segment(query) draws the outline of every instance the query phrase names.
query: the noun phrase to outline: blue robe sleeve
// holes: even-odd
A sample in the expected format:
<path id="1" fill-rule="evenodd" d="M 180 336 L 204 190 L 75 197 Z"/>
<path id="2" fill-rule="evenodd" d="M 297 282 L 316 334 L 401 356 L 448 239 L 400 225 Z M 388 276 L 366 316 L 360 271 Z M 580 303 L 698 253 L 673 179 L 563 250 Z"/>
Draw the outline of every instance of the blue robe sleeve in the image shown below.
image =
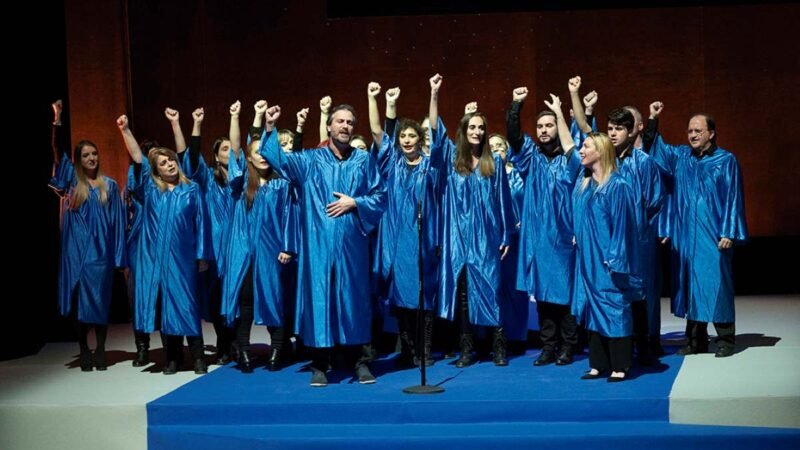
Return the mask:
<path id="1" fill-rule="evenodd" d="M 736 158 L 731 158 L 731 162 L 728 165 L 725 180 L 727 190 L 722 197 L 724 203 L 720 237 L 730 239 L 738 243 L 744 243 L 748 238 L 748 234 L 746 224 L 743 186 L 740 167 Z"/>
<path id="2" fill-rule="evenodd" d="M 284 205 L 282 219 L 282 248 L 285 253 L 298 254 L 299 248 L 299 242 L 300 224 L 298 215 L 299 209 L 297 206 L 297 202 L 295 190 L 293 186 L 289 185 L 285 189 L 283 205 Z"/>
<path id="3" fill-rule="evenodd" d="M 651 158 L 645 156 L 640 166 L 640 170 L 642 183 L 642 195 L 645 208 L 647 222 L 651 223 L 661 210 L 666 198 L 665 189 L 661 178 L 661 173 L 656 164 Z"/>
<path id="4" fill-rule="evenodd" d="M 437 123 L 437 128 L 430 130 L 432 134 L 430 153 L 430 161 L 431 166 L 446 174 L 447 167 L 453 162 L 454 144 L 449 139 L 447 135 L 447 131 L 440 116 Z M 440 182 L 446 180 L 446 175 L 441 176 Z"/>
<path id="5" fill-rule="evenodd" d="M 657 134 L 654 142 L 651 147 L 650 154 L 658 165 L 661 170 L 670 175 L 674 175 L 675 166 L 677 159 L 678 148 L 677 147 L 664 142 L 661 134 Z"/>
<path id="6" fill-rule="evenodd" d="M 511 236 L 515 233 L 517 220 L 515 215 L 513 202 L 511 197 L 510 186 L 504 164 L 500 158 L 496 156 L 495 161 L 496 174 L 495 179 L 495 189 L 500 193 L 499 198 L 500 213 L 500 217 L 502 222 L 502 245 L 507 246 L 511 244 Z"/>
<path id="7" fill-rule="evenodd" d="M 53 171 L 53 175 L 49 183 L 49 186 L 56 191 L 60 193 L 66 193 L 73 185 L 75 181 L 75 169 L 72 162 L 66 153 L 62 153 L 57 163 L 54 163 Z"/>
<path id="8" fill-rule="evenodd" d="M 625 184 L 621 184 L 611 190 L 606 197 L 610 227 L 609 240 L 607 247 L 607 252 L 604 256 L 604 262 L 610 271 L 612 279 L 621 290 L 628 290 L 637 287 L 636 260 L 637 245 L 636 238 L 637 234 L 635 216 L 635 208 L 631 190 Z"/>
<path id="9" fill-rule="evenodd" d="M 303 152 L 287 154 L 281 148 L 277 139 L 277 132 L 273 131 L 268 134 L 265 130 L 262 134 L 260 143 L 259 152 L 267 161 L 272 168 L 282 177 L 296 184 L 303 184 L 307 178 L 309 166 L 307 155 Z"/>
<path id="10" fill-rule="evenodd" d="M 206 203 L 200 189 L 195 189 L 194 194 L 198 207 L 195 215 L 196 243 L 196 259 L 209 261 L 214 259 L 212 248 L 211 238 L 210 221 Z"/>
<path id="11" fill-rule="evenodd" d="M 398 155 L 397 149 L 395 148 L 393 136 L 389 136 L 387 133 L 383 133 L 382 141 L 379 143 L 373 143 L 372 145 L 371 152 L 377 162 L 377 166 L 383 178 L 388 179 L 390 174 L 394 167 L 395 162 Z"/>
<path id="12" fill-rule="evenodd" d="M 387 204 L 387 191 L 383 179 L 378 171 L 376 163 L 374 158 L 370 157 L 367 166 L 366 176 L 368 181 L 368 193 L 362 196 L 354 197 L 356 205 L 356 212 L 361 230 L 364 235 L 369 234 L 378 224 Z"/>
<path id="13" fill-rule="evenodd" d="M 111 222 L 111 232 L 113 233 L 114 253 L 114 262 L 116 268 L 128 267 L 126 240 L 126 233 L 127 223 L 125 215 L 126 210 L 122 201 L 118 186 L 116 182 L 108 183 L 109 190 L 108 197 L 109 218 Z"/>
<path id="14" fill-rule="evenodd" d="M 528 134 L 524 134 L 522 147 L 519 149 L 509 148 L 509 157 L 513 165 L 517 170 L 523 182 L 527 182 L 526 178 L 528 177 L 533 169 L 534 165 L 533 163 L 534 153 L 538 151 L 537 146 L 533 140 Z"/>

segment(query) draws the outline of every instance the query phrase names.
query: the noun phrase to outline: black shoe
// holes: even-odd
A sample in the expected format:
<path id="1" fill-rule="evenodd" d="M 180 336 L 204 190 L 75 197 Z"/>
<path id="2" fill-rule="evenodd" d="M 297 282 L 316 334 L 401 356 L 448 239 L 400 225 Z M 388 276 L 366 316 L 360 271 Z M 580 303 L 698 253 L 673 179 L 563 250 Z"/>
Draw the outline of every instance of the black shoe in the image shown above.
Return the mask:
<path id="1" fill-rule="evenodd" d="M 280 353 L 281 353 L 279 349 L 273 348 L 271 351 L 269 359 L 267 365 L 267 370 L 272 372 L 281 370 L 281 360 Z"/>
<path id="2" fill-rule="evenodd" d="M 498 326 L 495 330 L 493 337 L 493 354 L 494 352 L 493 361 L 495 366 L 508 366 L 507 353 L 507 341 L 504 335 L 503 328 Z"/>
<path id="3" fill-rule="evenodd" d="M 700 353 L 697 347 L 695 347 L 691 345 L 687 345 L 685 346 L 680 348 L 676 353 L 676 354 L 685 356 Z"/>
<path id="4" fill-rule="evenodd" d="M 239 353 L 238 363 L 238 367 L 242 373 L 252 373 L 253 370 L 249 354 L 247 350 L 240 350 Z"/>
<path id="5" fill-rule="evenodd" d="M 214 364 L 217 365 L 224 365 L 230 362 L 231 361 L 231 357 L 229 353 L 218 353 L 215 355 L 215 359 Z"/>
<path id="6" fill-rule="evenodd" d="M 553 351 L 548 349 L 543 349 L 539 356 L 537 360 L 534 361 L 533 366 L 542 366 L 550 364 L 556 361 L 556 357 Z"/>
<path id="7" fill-rule="evenodd" d="M 601 377 L 603 373 L 599 371 L 593 375 L 590 370 L 580 377 L 580 379 L 585 380 L 597 379 Z"/>
<path id="8" fill-rule="evenodd" d="M 177 373 L 177 362 L 175 361 L 169 361 L 165 367 L 164 368 L 162 372 L 165 375 L 173 375 Z"/>
<path id="9" fill-rule="evenodd" d="M 456 368 L 464 368 L 474 364 L 475 361 L 472 353 L 473 347 L 473 342 L 471 334 L 462 334 L 460 340 L 461 352 L 459 357 L 455 364 Z"/>
<path id="10" fill-rule="evenodd" d="M 569 349 L 565 349 L 561 351 L 556 360 L 556 365 L 562 366 L 565 365 L 569 365 L 573 363 L 573 358 L 572 353 Z"/>
<path id="11" fill-rule="evenodd" d="M 370 371 L 366 363 L 359 363 L 356 367 L 356 376 L 360 384 L 372 384 L 376 383 L 376 379 Z"/>
<path id="12" fill-rule="evenodd" d="M 626 375 L 625 373 L 622 377 L 618 377 L 610 376 L 607 378 L 607 382 L 613 383 L 616 382 L 621 382 L 627 380 Z"/>
<path id="13" fill-rule="evenodd" d="M 208 373 L 208 369 L 207 364 L 203 358 L 197 358 L 194 362 L 194 373 L 197 374 L 204 374 Z"/>
<path id="14" fill-rule="evenodd" d="M 735 348 L 732 346 L 719 346 L 715 354 L 715 357 L 720 358 L 728 357 L 732 356 L 735 352 Z"/>
<path id="15" fill-rule="evenodd" d="M 137 347 L 137 351 L 136 356 L 132 363 L 132 367 L 140 367 L 148 365 L 150 361 L 149 358 L 149 349 L 146 347 Z"/>
<path id="16" fill-rule="evenodd" d="M 88 350 L 81 350 L 80 357 L 79 355 L 79 360 L 81 371 L 85 372 L 89 372 L 93 370 L 92 355 L 91 351 L 87 349 Z"/>
<path id="17" fill-rule="evenodd" d="M 97 371 L 103 371 L 107 370 L 107 365 L 105 353 L 105 349 L 96 349 L 94 353 L 94 365 Z"/>
<path id="18" fill-rule="evenodd" d="M 312 366 L 311 369 L 312 374 L 310 384 L 310 386 L 315 387 L 325 387 L 329 384 L 326 376 L 324 372 Z"/>

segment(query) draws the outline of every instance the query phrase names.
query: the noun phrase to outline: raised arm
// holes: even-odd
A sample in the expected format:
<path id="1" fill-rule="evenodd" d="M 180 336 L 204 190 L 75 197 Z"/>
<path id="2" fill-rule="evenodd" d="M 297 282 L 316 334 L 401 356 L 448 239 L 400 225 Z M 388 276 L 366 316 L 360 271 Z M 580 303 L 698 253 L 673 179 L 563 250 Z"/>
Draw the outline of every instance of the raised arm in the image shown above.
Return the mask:
<path id="1" fill-rule="evenodd" d="M 176 110 L 169 107 L 165 109 L 165 116 L 169 121 L 173 132 L 175 144 L 175 149 L 177 153 L 181 153 L 185 151 L 187 147 L 184 135 L 180 126 L 179 119 L 179 112 Z"/>
<path id="2" fill-rule="evenodd" d="M 367 91 L 370 128 L 374 143 L 382 142 L 383 137 L 383 129 L 381 128 L 377 99 L 382 87 L 376 82 L 369 82 Z"/>
<path id="3" fill-rule="evenodd" d="M 63 103 L 60 98 L 51 104 L 54 114 L 52 125 L 51 144 L 53 155 L 54 167 L 61 163 L 61 155 L 65 153 L 67 148 L 65 144 L 64 133 L 61 120 L 61 116 L 63 109 Z"/>
<path id="4" fill-rule="evenodd" d="M 470 101 L 472 102 L 467 103 L 464 108 L 464 115 L 470 114 L 474 113 L 478 111 L 478 103 L 474 101 Z"/>
<path id="5" fill-rule="evenodd" d="M 132 133 L 129 127 L 129 122 L 126 115 L 122 115 L 115 121 L 121 133 L 122 139 L 130 156 L 135 164 L 142 164 L 143 154 L 139 145 Z"/>
<path id="6" fill-rule="evenodd" d="M 554 112 L 557 118 L 557 125 L 561 147 L 568 159 L 575 147 L 575 145 L 563 113 L 561 101 L 558 97 L 551 93 L 551 102 L 543 101 L 549 109 Z"/>
<path id="7" fill-rule="evenodd" d="M 393 87 L 395 88 L 388 89 L 385 94 L 386 102 L 385 116 L 387 127 L 384 132 L 389 134 L 390 138 L 394 137 L 397 131 L 395 127 L 397 123 L 397 101 L 401 92 L 399 87 Z"/>
<path id="8" fill-rule="evenodd" d="M 523 139 L 520 121 L 521 110 L 528 93 L 527 87 L 518 87 L 512 91 L 512 104 L 506 115 L 507 135 L 507 139 L 511 148 L 512 152 L 519 152 L 523 146 Z"/>
<path id="9" fill-rule="evenodd" d="M 239 118 L 240 118 L 241 106 L 241 102 L 238 100 L 232 104 L 229 109 L 230 115 L 229 138 L 231 145 L 231 149 L 233 152 L 236 159 L 240 158 L 241 148 L 241 134 Z"/>
<path id="10" fill-rule="evenodd" d="M 332 104 L 332 100 L 330 96 L 324 96 L 320 101 L 320 127 L 319 125 L 320 142 L 323 142 L 329 138 L 327 130 L 327 122 L 329 115 L 330 109 Z"/>
<path id="11" fill-rule="evenodd" d="M 266 124 L 264 133 L 261 137 L 259 152 L 266 159 L 269 164 L 279 175 L 293 183 L 301 184 L 305 181 L 307 169 L 307 156 L 305 152 L 288 154 L 281 149 L 277 138 L 277 134 L 274 130 L 275 123 L 281 114 L 281 110 L 280 106 L 272 106 L 266 110 L 265 115 Z"/>
<path id="12" fill-rule="evenodd" d="M 255 140 L 260 139 L 263 132 L 264 124 L 264 116 L 268 106 L 267 102 L 264 100 L 258 100 L 254 105 L 254 109 L 255 115 L 250 129 L 249 136 L 250 140 Z"/>
<path id="13" fill-rule="evenodd" d="M 204 119 L 204 108 L 197 108 L 192 112 L 193 126 L 189 147 L 188 145 L 189 153 L 189 158 L 191 171 L 186 172 L 193 172 L 198 170 L 201 156 L 201 126 Z"/>
<path id="14" fill-rule="evenodd" d="M 592 131 L 591 126 L 588 122 L 586 116 L 584 109 L 584 106 L 579 95 L 579 89 L 581 85 L 581 76 L 577 76 L 570 79 L 568 83 L 568 87 L 570 94 L 573 112 L 575 120 L 580 130 L 584 133 L 588 133 Z"/>

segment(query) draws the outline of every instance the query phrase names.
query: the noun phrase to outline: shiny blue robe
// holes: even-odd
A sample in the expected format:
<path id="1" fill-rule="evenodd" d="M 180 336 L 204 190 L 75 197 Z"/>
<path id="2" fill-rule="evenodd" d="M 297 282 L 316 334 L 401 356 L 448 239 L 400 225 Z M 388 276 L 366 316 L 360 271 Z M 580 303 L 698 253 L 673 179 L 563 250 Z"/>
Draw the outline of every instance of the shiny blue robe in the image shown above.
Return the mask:
<path id="1" fill-rule="evenodd" d="M 131 163 L 128 170 L 126 187 L 124 193 L 126 209 L 125 214 L 127 222 L 126 225 L 126 248 L 128 260 L 129 274 L 129 278 L 135 271 L 138 259 L 137 252 L 139 244 L 138 243 L 141 235 L 142 221 L 141 215 L 142 205 L 134 194 L 136 187 L 136 181 L 135 168 L 133 163 Z"/>
<path id="2" fill-rule="evenodd" d="M 519 231 L 520 219 L 524 204 L 524 183 L 517 170 L 513 168 L 507 173 L 513 209 L 514 225 L 510 234 L 510 247 L 506 256 L 501 262 L 501 323 L 503 324 L 505 336 L 511 340 L 526 340 L 528 332 L 529 308 L 536 305 L 529 302 L 527 293 L 517 290 L 516 286 L 519 246 Z"/>
<path id="3" fill-rule="evenodd" d="M 501 272 L 500 247 L 512 244 L 510 236 L 516 224 L 505 166 L 500 157 L 495 157 L 495 174 L 490 177 L 483 177 L 478 169 L 468 176 L 461 175 L 455 169 L 454 163 L 456 147 L 448 138 L 444 125 L 440 118 L 437 127 L 433 132 L 430 157 L 431 165 L 440 171 L 444 193 L 441 208 L 442 237 L 439 292 L 437 313 L 440 317 L 453 321 L 457 305 L 456 295 L 458 278 L 462 271 L 466 271 L 469 318 L 471 324 L 486 326 L 501 326 L 500 306 Z"/>
<path id="4" fill-rule="evenodd" d="M 429 157 L 423 155 L 419 165 L 409 167 L 393 136 L 384 133 L 380 146 L 373 146 L 373 151 L 378 167 L 387 187 L 388 199 L 387 209 L 381 220 L 378 233 L 377 256 L 378 273 L 381 279 L 380 285 L 388 289 L 387 296 L 391 305 L 409 309 L 417 309 L 419 304 L 420 271 L 419 260 L 418 202 L 422 207 L 422 252 L 424 280 L 424 307 L 428 310 L 432 309 L 438 285 L 438 263 L 437 248 L 439 244 L 438 225 L 439 170 L 431 166 Z"/>
<path id="5" fill-rule="evenodd" d="M 741 244 L 748 239 L 745 215 L 744 194 L 740 167 L 734 155 L 721 148 L 716 148 L 711 155 L 699 159 L 692 155 L 689 145 L 673 146 L 665 143 L 659 134 L 651 150 L 651 154 L 674 178 L 673 216 L 669 222 L 672 228 L 672 243 L 678 255 L 676 271 L 678 284 L 672 306 L 673 313 L 677 316 L 700 322 L 731 323 L 735 321 L 733 269 L 732 265 L 733 249 L 719 250 L 717 246 L 720 239 L 724 237 Z"/>
<path id="6" fill-rule="evenodd" d="M 137 270 L 135 272 L 135 330 L 150 333 L 156 329 L 156 302 L 160 292 L 161 304 L 160 330 L 167 335 L 197 336 L 201 334 L 200 307 L 197 295 L 198 260 L 213 260 L 213 254 L 209 240 L 210 232 L 208 215 L 199 185 L 193 182 L 187 184 L 181 183 L 172 190 L 161 192 L 150 176 L 151 169 L 146 158 L 142 162 L 141 173 L 135 193 L 143 201 L 142 220 L 142 234 L 139 243 Z"/>
<path id="7" fill-rule="evenodd" d="M 645 282 L 639 300 L 645 300 L 647 304 L 648 330 L 650 335 L 660 334 L 660 272 L 659 255 L 657 250 L 658 242 L 658 216 L 665 199 L 665 193 L 661 180 L 660 172 L 656 163 L 650 156 L 640 149 L 632 149 L 631 155 L 617 162 L 619 174 L 626 180 L 633 190 L 633 196 L 636 208 L 636 217 L 638 232 L 640 263 L 639 273 Z"/>
<path id="8" fill-rule="evenodd" d="M 71 314 L 72 294 L 77 285 L 77 320 L 83 323 L 104 324 L 108 323 L 112 294 L 113 269 L 126 265 L 124 208 L 116 181 L 108 177 L 104 177 L 107 189 L 107 202 L 102 206 L 99 198 L 100 190 L 90 186 L 88 199 L 76 210 L 70 209 L 70 199 L 77 182 L 73 163 L 66 154 L 62 153 L 59 164 L 55 165 L 54 174 L 49 184 L 60 197 L 61 230 L 58 295 L 60 313 L 67 318 Z"/>
<path id="9" fill-rule="evenodd" d="M 248 270 L 252 269 L 253 281 L 254 319 L 256 324 L 274 326 L 283 326 L 285 292 L 295 287 L 286 285 L 285 271 L 287 266 L 278 261 L 279 252 L 296 254 L 294 234 L 297 226 L 294 216 L 295 210 L 289 184 L 285 179 L 275 178 L 260 186 L 256 192 L 251 209 L 247 208 L 245 195 L 248 179 L 248 168 L 242 171 L 238 163 L 229 164 L 230 187 L 235 200 L 233 217 L 225 242 L 223 266 L 221 312 L 229 328 L 240 315 L 240 298 L 242 286 Z"/>
<path id="10" fill-rule="evenodd" d="M 330 347 L 337 344 L 350 345 L 370 342 L 371 328 L 369 233 L 377 227 L 386 205 L 386 190 L 375 161 L 368 152 L 353 150 L 346 160 L 338 160 L 328 148 L 310 149 L 287 154 L 282 151 L 277 140 L 277 131 L 262 135 L 260 152 L 274 170 L 294 185 L 298 191 L 301 208 L 300 241 L 296 314 L 296 330 L 306 345 L 313 347 Z M 333 192 L 339 192 L 354 198 L 357 208 L 335 219 L 326 214 L 326 205 L 337 200 Z"/>
<path id="11" fill-rule="evenodd" d="M 611 338 L 627 337 L 633 334 L 631 302 L 639 298 L 643 285 L 641 277 L 637 272 L 639 267 L 639 233 L 636 220 L 636 209 L 633 188 L 615 171 L 604 185 L 600 186 L 591 178 L 585 189 L 581 189 L 581 182 L 577 182 L 573 195 L 574 226 L 576 245 L 575 295 L 571 307 L 572 313 L 585 328 Z"/>
<path id="12" fill-rule="evenodd" d="M 567 156 L 562 153 L 550 160 L 541 152 L 538 146 L 529 135 L 525 134 L 522 149 L 510 149 L 512 161 L 524 183 L 525 197 L 521 220 L 520 241 L 520 250 L 518 262 L 517 289 L 525 291 L 539 301 L 568 306 L 572 297 L 572 291 L 575 262 L 575 251 L 572 241 L 574 235 L 571 196 L 581 168 L 577 147 Z"/>

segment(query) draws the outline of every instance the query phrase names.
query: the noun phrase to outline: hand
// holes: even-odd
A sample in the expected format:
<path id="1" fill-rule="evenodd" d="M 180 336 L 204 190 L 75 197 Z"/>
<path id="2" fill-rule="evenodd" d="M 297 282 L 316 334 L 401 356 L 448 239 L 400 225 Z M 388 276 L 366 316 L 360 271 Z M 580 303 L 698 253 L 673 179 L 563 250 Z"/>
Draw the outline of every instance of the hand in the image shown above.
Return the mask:
<path id="1" fill-rule="evenodd" d="M 588 110 L 594 107 L 596 104 L 598 100 L 598 95 L 596 91 L 590 91 L 583 99 L 583 101 L 585 109 Z"/>
<path id="2" fill-rule="evenodd" d="M 506 256 L 509 250 L 510 246 L 503 246 L 501 245 L 499 249 L 500 249 L 501 254 L 500 259 L 503 260 Z"/>
<path id="3" fill-rule="evenodd" d="M 578 92 L 581 85 L 581 78 L 580 76 L 576 76 L 572 78 L 570 78 L 568 84 L 568 88 L 570 93 L 576 93 Z"/>
<path id="4" fill-rule="evenodd" d="M 197 108 L 193 111 L 192 115 L 194 123 L 200 123 L 203 121 L 204 117 L 204 109 L 202 108 Z"/>
<path id="5" fill-rule="evenodd" d="M 239 116 L 241 109 L 241 102 L 237 100 L 237 101 L 232 104 L 229 109 L 231 117 L 232 116 Z"/>
<path id="6" fill-rule="evenodd" d="M 332 100 L 330 96 L 324 96 L 320 101 L 320 109 L 322 113 L 327 114 L 329 113 L 332 104 Z"/>
<path id="7" fill-rule="evenodd" d="M 53 123 L 59 125 L 60 125 L 61 121 L 60 117 L 63 110 L 63 103 L 61 99 L 57 100 L 51 104 L 54 114 L 54 118 Z"/>
<path id="8" fill-rule="evenodd" d="M 544 100 L 545 105 L 551 110 L 558 116 L 562 114 L 561 106 L 561 102 L 558 96 L 551 93 L 551 102 Z"/>
<path id="9" fill-rule="evenodd" d="M 255 114 L 263 116 L 265 113 L 268 107 L 268 102 L 264 100 L 260 100 L 255 103 L 254 108 Z"/>
<path id="10" fill-rule="evenodd" d="M 116 121 L 118 128 L 122 131 L 126 130 L 128 127 L 128 119 L 126 115 L 121 115 Z"/>
<path id="11" fill-rule="evenodd" d="M 275 123 L 280 116 L 281 112 L 280 106 L 276 105 L 271 107 L 266 110 L 265 115 L 266 121 L 271 127 Z"/>
<path id="12" fill-rule="evenodd" d="M 433 93 L 438 93 L 439 90 L 441 86 L 443 79 L 441 75 L 437 73 L 429 79 L 432 94 Z"/>
<path id="13" fill-rule="evenodd" d="M 721 238 L 718 243 L 718 249 L 721 250 L 726 250 L 732 248 L 733 244 L 732 240 L 727 238 Z"/>
<path id="14" fill-rule="evenodd" d="M 292 259 L 292 255 L 288 253 L 283 252 L 279 252 L 278 259 L 281 264 L 288 264 Z"/>
<path id="15" fill-rule="evenodd" d="M 298 111 L 296 115 L 297 119 L 297 123 L 298 127 L 303 127 L 307 119 L 308 111 L 309 113 L 309 108 L 304 108 L 299 111 Z"/>
<path id="16" fill-rule="evenodd" d="M 179 119 L 179 113 L 177 110 L 167 107 L 165 110 L 165 115 L 167 119 L 171 122 L 177 122 Z"/>
<path id="17" fill-rule="evenodd" d="M 465 115 L 470 114 L 477 112 L 478 108 L 478 103 L 473 101 L 466 104 L 464 109 L 464 113 Z"/>
<path id="18" fill-rule="evenodd" d="M 333 218 L 338 217 L 348 212 L 356 207 L 356 204 L 354 199 L 342 193 L 334 192 L 333 195 L 339 199 L 335 201 L 326 205 L 326 212 L 328 216 Z"/>
<path id="19" fill-rule="evenodd" d="M 393 87 L 395 88 L 388 89 L 385 94 L 385 96 L 387 103 L 395 103 L 399 97 L 401 92 L 399 87 Z"/>
<path id="20" fill-rule="evenodd" d="M 381 90 L 381 85 L 376 82 L 370 82 L 368 85 L 368 97 L 373 98 L 374 98 L 379 94 Z"/>
<path id="21" fill-rule="evenodd" d="M 526 87 L 518 87 L 512 91 L 512 100 L 518 102 L 523 102 L 526 98 L 528 94 L 528 88 Z"/>
<path id="22" fill-rule="evenodd" d="M 650 104 L 650 118 L 653 119 L 657 118 L 663 111 L 664 105 L 661 101 L 656 101 Z"/>

